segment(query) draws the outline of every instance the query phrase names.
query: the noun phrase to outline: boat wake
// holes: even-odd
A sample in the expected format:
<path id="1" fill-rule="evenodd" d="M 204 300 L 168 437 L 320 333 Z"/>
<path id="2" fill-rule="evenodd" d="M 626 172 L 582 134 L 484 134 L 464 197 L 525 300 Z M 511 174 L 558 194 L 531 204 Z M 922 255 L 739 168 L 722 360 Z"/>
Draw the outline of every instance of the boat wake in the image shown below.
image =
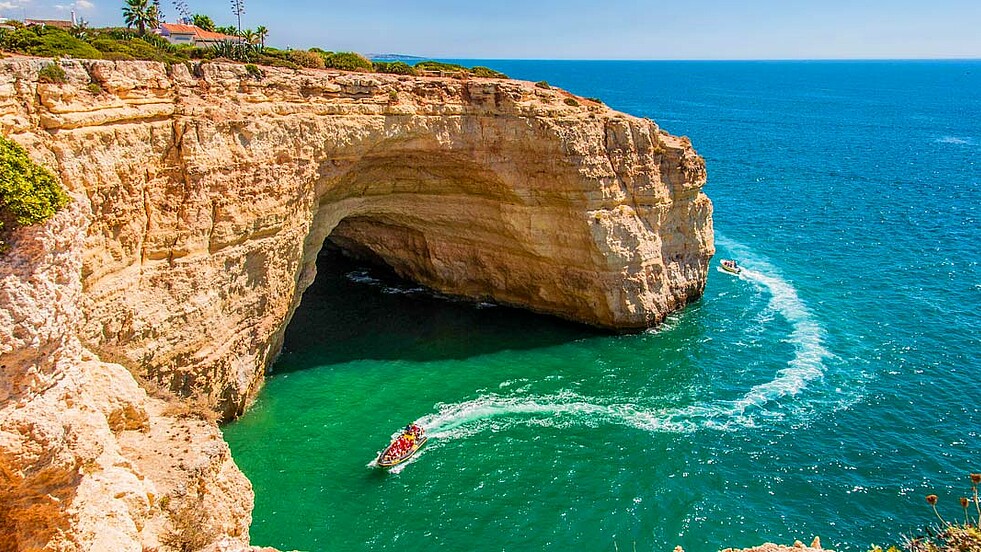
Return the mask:
<path id="1" fill-rule="evenodd" d="M 715 405 L 721 410 L 710 418 L 716 423 L 724 419 L 728 423 L 734 421 L 742 424 L 751 423 L 750 410 L 766 414 L 765 407 L 770 403 L 799 395 L 810 382 L 823 377 L 826 370 L 825 361 L 833 356 L 824 345 L 825 330 L 815 318 L 810 310 L 799 297 L 795 287 L 779 275 L 779 271 L 764 258 L 757 255 L 749 248 L 718 235 L 717 242 L 740 258 L 744 266 L 742 271 L 737 277 L 756 286 L 771 296 L 767 308 L 788 322 L 792 329 L 787 341 L 793 344 L 795 349 L 794 357 L 788 362 L 786 367 L 778 371 L 775 378 L 768 382 L 754 386 L 739 399 L 725 405 Z"/>
<path id="2" fill-rule="evenodd" d="M 465 402 L 437 405 L 437 412 L 419 419 L 414 422 L 426 428 L 436 442 L 463 439 L 484 431 L 502 431 L 516 425 L 552 427 L 619 425 L 656 433 L 691 433 L 705 429 L 724 431 L 757 426 L 763 418 L 770 421 L 785 417 L 788 413 L 806 411 L 810 407 L 797 399 L 811 383 L 824 377 L 827 360 L 834 356 L 824 345 L 825 330 L 799 296 L 795 287 L 781 276 L 777 268 L 745 246 L 718 236 L 716 240 L 745 266 L 739 275 L 728 274 L 753 285 L 770 299 L 757 319 L 765 323 L 775 316 L 784 319 L 792 328 L 785 341 L 794 345 L 794 355 L 769 381 L 754 386 L 735 400 L 719 400 L 682 407 L 649 408 L 642 405 L 651 401 L 645 399 L 606 401 L 567 391 L 549 395 L 506 395 L 490 393 Z"/>
<path id="3" fill-rule="evenodd" d="M 504 396 L 495 394 L 488 394 L 466 402 L 437 405 L 438 412 L 419 419 L 415 423 L 429 428 L 429 435 L 438 440 L 448 440 L 465 438 L 487 430 L 501 431 L 518 424 L 560 428 L 578 426 L 622 425 L 645 431 L 666 432 L 687 432 L 697 428 L 684 420 L 677 420 L 670 410 L 655 411 L 630 403 L 616 403 L 604 404 L 597 400 L 569 391 L 564 391 L 553 395 Z"/>

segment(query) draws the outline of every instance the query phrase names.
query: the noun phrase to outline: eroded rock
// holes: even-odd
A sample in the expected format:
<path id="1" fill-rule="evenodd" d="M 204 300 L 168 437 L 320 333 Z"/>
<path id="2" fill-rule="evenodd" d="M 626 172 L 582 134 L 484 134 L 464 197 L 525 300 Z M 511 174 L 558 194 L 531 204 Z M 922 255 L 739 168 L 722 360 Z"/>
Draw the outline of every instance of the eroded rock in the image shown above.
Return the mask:
<path id="1" fill-rule="evenodd" d="M 38 85 L 37 72 L 48 60 L 0 60 L 0 129 L 58 174 L 75 199 L 72 206 L 46 225 L 19 230 L 12 253 L 0 261 L 0 550 L 138 550 L 159 545 L 181 500 L 200 503 L 217 550 L 247 547 L 252 490 L 231 459 L 217 427 L 147 396 L 137 381 L 153 381 L 181 395 L 195 396 L 228 417 L 241 413 L 262 384 L 263 370 L 279 351 L 285 327 L 316 272 L 316 256 L 327 238 L 382 258 L 404 276 L 450 294 L 497 301 L 611 329 L 647 328 L 701 295 L 713 249 L 711 203 L 701 191 L 706 169 L 687 139 L 672 137 L 647 120 L 629 117 L 592 102 L 566 105 L 567 93 L 517 81 L 440 79 L 271 69 L 258 81 L 238 65 L 172 66 L 148 62 L 64 61 L 68 83 Z M 170 450 L 181 450 L 180 461 L 165 457 Z"/>

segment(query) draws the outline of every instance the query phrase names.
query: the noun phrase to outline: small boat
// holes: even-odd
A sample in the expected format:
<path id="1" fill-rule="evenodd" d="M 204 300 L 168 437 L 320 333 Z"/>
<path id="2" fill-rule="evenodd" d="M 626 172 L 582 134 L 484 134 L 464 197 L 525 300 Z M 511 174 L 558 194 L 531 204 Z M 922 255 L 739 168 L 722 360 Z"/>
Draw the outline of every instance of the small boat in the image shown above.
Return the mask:
<path id="1" fill-rule="evenodd" d="M 736 274 L 741 274 L 742 269 L 735 260 L 727 259 L 721 261 L 721 265 L 722 269 L 729 273 Z"/>
<path id="2" fill-rule="evenodd" d="M 428 439 L 423 428 L 415 424 L 410 424 L 395 438 L 392 441 L 388 447 L 378 455 L 376 462 L 379 467 L 390 468 L 405 462 L 424 446 Z"/>

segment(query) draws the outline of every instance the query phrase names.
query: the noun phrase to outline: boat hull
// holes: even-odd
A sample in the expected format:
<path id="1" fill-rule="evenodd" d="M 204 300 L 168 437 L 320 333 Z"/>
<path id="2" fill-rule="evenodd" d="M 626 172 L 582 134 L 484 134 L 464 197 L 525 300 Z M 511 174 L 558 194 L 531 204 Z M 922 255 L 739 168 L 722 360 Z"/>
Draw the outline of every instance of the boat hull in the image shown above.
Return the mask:
<path id="1" fill-rule="evenodd" d="M 386 468 L 390 468 L 403 463 L 408 460 L 418 452 L 428 441 L 428 437 L 421 437 L 413 447 L 402 456 L 389 461 L 383 461 L 385 455 L 384 451 L 380 454 L 376 462 L 379 467 Z"/>
<path id="2" fill-rule="evenodd" d="M 724 260 L 719 264 L 722 270 L 732 274 L 739 274 L 742 272 L 742 268 L 737 265 L 734 261 Z"/>

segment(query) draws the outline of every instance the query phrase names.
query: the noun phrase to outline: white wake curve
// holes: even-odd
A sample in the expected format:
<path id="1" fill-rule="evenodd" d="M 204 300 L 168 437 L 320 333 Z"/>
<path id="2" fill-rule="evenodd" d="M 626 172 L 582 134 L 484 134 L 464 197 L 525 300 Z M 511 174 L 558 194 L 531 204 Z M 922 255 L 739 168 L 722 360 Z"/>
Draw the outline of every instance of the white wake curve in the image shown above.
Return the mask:
<path id="1" fill-rule="evenodd" d="M 717 235 L 717 242 L 732 252 L 745 268 L 738 278 L 756 286 L 770 296 L 767 308 L 787 321 L 792 327 L 788 340 L 795 348 L 794 356 L 770 381 L 754 386 L 738 399 L 679 408 L 649 409 L 630 403 L 608 403 L 567 391 L 552 395 L 536 396 L 506 396 L 490 394 L 460 403 L 437 405 L 438 412 L 420 418 L 416 423 L 429 429 L 431 437 L 438 441 L 464 438 L 491 427 L 504 428 L 517 423 L 550 426 L 617 424 L 651 432 L 693 432 L 701 428 L 721 430 L 755 425 L 755 416 L 777 415 L 766 411 L 767 405 L 801 394 L 811 381 L 822 378 L 826 370 L 825 360 L 832 356 L 824 345 L 825 331 L 799 296 L 795 286 L 780 276 L 779 270 L 747 247 Z"/>

